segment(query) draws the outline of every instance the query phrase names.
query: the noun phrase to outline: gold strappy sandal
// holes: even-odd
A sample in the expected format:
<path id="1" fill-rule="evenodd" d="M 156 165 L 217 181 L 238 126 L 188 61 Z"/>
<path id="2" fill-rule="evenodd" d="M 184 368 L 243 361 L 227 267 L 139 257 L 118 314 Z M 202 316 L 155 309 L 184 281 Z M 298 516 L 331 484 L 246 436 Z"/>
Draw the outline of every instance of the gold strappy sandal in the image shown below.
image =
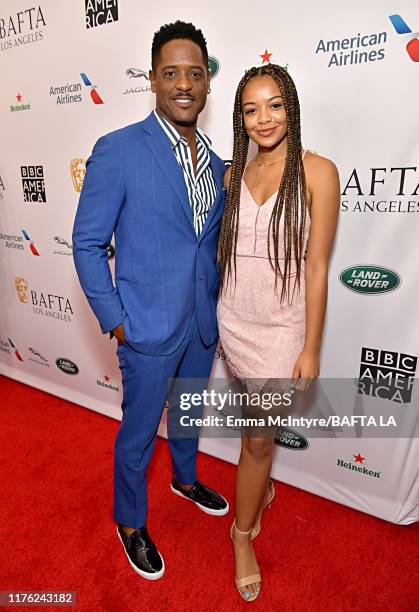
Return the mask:
<path id="1" fill-rule="evenodd" d="M 259 516 L 258 522 L 255 524 L 251 531 L 251 534 L 250 539 L 252 540 L 257 537 L 257 536 L 260 532 L 261 528 L 261 519 L 263 511 L 268 507 L 270 507 L 273 500 L 275 496 L 275 488 L 272 479 L 269 479 L 268 484 L 268 489 L 270 490 L 271 494 L 270 498 L 264 505 Z"/>
<path id="2" fill-rule="evenodd" d="M 261 583 L 261 577 L 260 573 L 258 573 L 253 575 L 245 577 L 239 579 L 235 578 L 236 587 L 240 595 L 245 601 L 250 602 L 255 601 L 260 594 L 261 588 L 258 589 L 255 594 L 251 595 L 247 590 L 244 594 L 239 589 L 251 584 L 257 583 Z M 233 531 L 235 530 L 241 535 L 249 535 L 252 530 L 244 531 L 239 530 L 236 525 L 236 520 L 234 519 L 230 532 L 231 539 L 234 540 L 233 535 Z"/>

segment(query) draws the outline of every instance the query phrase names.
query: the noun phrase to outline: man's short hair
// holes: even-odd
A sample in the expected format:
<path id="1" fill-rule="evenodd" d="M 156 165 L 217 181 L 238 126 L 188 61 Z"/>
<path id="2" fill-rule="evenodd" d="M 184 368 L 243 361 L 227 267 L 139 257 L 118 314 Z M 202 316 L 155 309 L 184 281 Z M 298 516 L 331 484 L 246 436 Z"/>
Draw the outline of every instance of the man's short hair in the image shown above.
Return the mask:
<path id="1" fill-rule="evenodd" d="M 174 39 L 186 39 L 190 40 L 198 45 L 202 52 L 205 65 L 208 65 L 208 54 L 206 40 L 201 30 L 196 28 L 193 24 L 177 20 L 176 22 L 164 25 L 155 33 L 153 38 L 151 56 L 152 54 L 152 68 L 154 69 L 158 56 L 163 45 Z"/>

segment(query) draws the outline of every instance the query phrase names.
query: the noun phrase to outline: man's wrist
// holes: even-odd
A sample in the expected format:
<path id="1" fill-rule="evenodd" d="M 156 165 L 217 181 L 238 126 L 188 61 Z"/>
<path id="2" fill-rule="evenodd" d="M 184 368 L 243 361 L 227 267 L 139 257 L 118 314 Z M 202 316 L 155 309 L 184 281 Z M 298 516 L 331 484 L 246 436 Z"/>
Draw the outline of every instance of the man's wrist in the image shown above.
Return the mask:
<path id="1" fill-rule="evenodd" d="M 114 330 L 119 329 L 117 328 L 122 327 L 123 323 L 121 320 L 121 323 L 113 328 L 109 333 L 110 339 L 111 339 L 116 336 L 115 335 Z"/>

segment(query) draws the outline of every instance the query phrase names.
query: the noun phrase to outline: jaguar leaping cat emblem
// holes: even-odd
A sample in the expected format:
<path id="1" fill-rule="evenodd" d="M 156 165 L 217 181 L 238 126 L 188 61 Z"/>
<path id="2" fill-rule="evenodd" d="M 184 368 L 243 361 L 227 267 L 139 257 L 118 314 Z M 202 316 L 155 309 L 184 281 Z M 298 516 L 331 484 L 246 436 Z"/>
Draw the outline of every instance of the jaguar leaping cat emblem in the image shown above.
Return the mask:
<path id="1" fill-rule="evenodd" d="M 144 78 L 147 80 L 149 80 L 148 74 L 144 71 L 137 68 L 130 67 L 126 72 L 126 75 L 130 78 Z"/>

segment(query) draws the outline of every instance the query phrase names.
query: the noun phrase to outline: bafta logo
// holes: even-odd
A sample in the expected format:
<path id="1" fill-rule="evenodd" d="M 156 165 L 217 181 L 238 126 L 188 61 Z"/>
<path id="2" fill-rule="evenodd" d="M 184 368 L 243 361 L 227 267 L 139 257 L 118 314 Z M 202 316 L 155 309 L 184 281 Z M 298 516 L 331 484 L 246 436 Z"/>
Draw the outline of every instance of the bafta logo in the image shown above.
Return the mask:
<path id="1" fill-rule="evenodd" d="M 83 182 L 86 171 L 86 161 L 83 159 L 73 159 L 70 163 L 70 169 L 74 188 L 76 192 L 80 193 L 83 185 Z"/>
<path id="2" fill-rule="evenodd" d="M 15 280 L 15 286 L 18 298 L 21 303 L 27 303 L 28 301 L 28 294 L 27 296 L 28 285 L 27 281 L 22 277 L 16 277 Z"/>

